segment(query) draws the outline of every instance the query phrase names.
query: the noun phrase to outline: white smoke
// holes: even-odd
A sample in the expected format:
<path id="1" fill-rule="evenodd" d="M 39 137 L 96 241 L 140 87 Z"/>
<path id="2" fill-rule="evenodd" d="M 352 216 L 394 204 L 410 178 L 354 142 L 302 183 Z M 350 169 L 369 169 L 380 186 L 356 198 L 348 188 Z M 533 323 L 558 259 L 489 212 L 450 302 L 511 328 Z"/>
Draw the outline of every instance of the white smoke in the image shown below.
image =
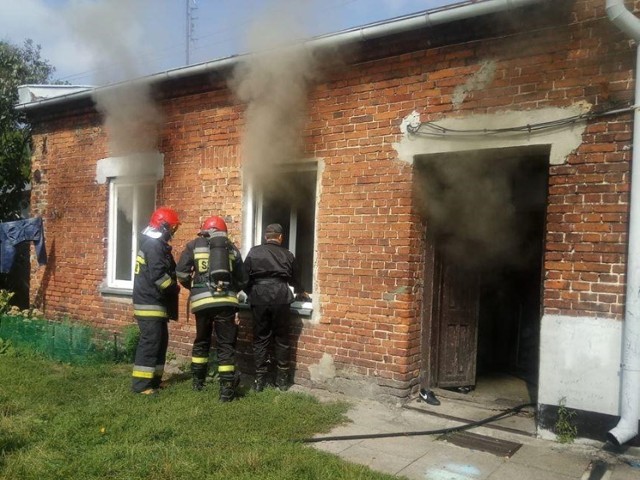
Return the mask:
<path id="1" fill-rule="evenodd" d="M 133 2 L 126 0 L 102 0 L 98 1 L 73 1 L 66 11 L 65 16 L 71 28 L 83 45 L 90 53 L 96 73 L 96 84 L 101 85 L 113 85 L 96 90 L 94 98 L 98 110 L 103 114 L 109 141 L 110 156 L 121 156 L 133 153 L 156 151 L 158 134 L 162 118 L 159 110 L 152 98 L 149 85 L 141 80 L 131 81 L 141 76 L 140 59 L 140 45 L 146 45 L 142 27 L 137 21 L 141 16 L 143 9 L 153 8 L 153 3 L 148 0 L 140 0 Z"/>
<path id="2" fill-rule="evenodd" d="M 300 40 L 306 37 L 303 29 L 305 15 L 311 5 L 309 1 L 282 0 L 269 4 L 270 8 L 257 18 L 248 34 L 248 47 L 253 53 L 238 64 L 229 85 L 240 100 L 247 104 L 245 130 L 243 140 L 244 158 L 250 174 L 263 180 L 267 180 L 274 164 L 299 160 L 303 147 L 303 130 L 307 115 L 307 100 L 309 85 L 316 78 L 318 70 L 313 54 Z"/>

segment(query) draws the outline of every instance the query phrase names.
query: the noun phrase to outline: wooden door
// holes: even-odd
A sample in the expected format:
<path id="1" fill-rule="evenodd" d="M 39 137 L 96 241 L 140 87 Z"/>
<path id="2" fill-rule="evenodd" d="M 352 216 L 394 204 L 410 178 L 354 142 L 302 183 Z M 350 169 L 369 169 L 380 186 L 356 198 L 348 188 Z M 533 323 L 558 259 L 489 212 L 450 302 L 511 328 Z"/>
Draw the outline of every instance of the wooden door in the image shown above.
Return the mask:
<path id="1" fill-rule="evenodd" d="M 433 318 L 438 324 L 437 386 L 443 387 L 475 386 L 478 329 L 479 295 L 479 277 L 476 272 L 461 268 L 441 255 L 436 255 L 435 269 L 436 275 L 434 285 L 437 295 L 434 304 Z"/>

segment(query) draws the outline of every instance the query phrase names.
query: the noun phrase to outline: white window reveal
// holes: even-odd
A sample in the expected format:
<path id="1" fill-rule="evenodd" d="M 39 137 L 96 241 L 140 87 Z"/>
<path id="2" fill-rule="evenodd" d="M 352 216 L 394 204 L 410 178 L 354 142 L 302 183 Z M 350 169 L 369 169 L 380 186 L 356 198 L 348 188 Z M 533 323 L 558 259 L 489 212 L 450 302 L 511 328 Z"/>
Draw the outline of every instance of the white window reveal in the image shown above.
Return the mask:
<path id="1" fill-rule="evenodd" d="M 274 223 L 282 224 L 285 236 L 283 245 L 295 254 L 300 270 L 302 282 L 308 294 L 313 292 L 313 272 L 315 245 L 315 224 L 318 170 L 316 162 L 299 165 L 280 165 L 275 181 L 272 175 L 265 185 L 254 183 L 248 192 L 248 206 L 245 224 L 251 231 L 245 230 L 244 252 L 245 256 L 251 246 L 261 244 L 264 240 L 263 233 L 267 225 Z M 311 305 L 305 305 L 303 309 L 310 309 Z"/>
<path id="2" fill-rule="evenodd" d="M 139 235 L 146 225 L 155 208 L 156 188 L 156 181 L 154 177 L 149 179 L 114 179 L 110 180 L 109 205 L 108 258 L 107 263 L 107 288 L 131 290 L 133 286 L 133 275 Z"/>
<path id="3" fill-rule="evenodd" d="M 155 207 L 156 183 L 164 177 L 163 155 L 157 152 L 129 154 L 124 156 L 109 157 L 98 160 L 96 167 L 96 183 L 101 184 L 109 183 L 109 203 L 107 273 L 102 291 L 106 293 L 118 293 L 130 294 L 133 287 L 133 270 L 135 257 L 137 250 L 138 236 L 147 223 Z"/>

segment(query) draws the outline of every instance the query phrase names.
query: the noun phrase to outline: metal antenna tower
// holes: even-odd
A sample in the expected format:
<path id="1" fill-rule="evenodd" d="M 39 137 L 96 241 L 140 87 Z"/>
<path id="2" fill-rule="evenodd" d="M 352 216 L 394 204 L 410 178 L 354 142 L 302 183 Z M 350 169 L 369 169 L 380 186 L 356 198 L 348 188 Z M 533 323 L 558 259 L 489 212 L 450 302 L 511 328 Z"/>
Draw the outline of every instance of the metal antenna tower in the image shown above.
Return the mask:
<path id="1" fill-rule="evenodd" d="M 186 65 L 190 65 L 191 61 L 191 46 L 195 41 L 193 34 L 195 30 L 195 21 L 198 18 L 194 16 L 194 13 L 197 9 L 197 5 L 196 0 L 185 0 L 185 11 L 186 19 L 185 17 L 186 43 Z"/>

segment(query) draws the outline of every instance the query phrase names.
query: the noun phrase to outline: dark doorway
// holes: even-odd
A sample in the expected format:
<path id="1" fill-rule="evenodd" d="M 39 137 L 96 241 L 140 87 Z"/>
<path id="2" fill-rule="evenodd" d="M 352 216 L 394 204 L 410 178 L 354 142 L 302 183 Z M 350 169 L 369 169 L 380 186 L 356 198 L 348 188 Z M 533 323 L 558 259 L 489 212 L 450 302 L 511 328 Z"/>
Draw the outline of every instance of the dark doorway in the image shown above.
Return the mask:
<path id="1" fill-rule="evenodd" d="M 497 388 L 496 378 L 515 378 L 524 383 L 534 398 L 537 391 L 539 336 L 541 309 L 542 268 L 548 177 L 548 148 L 508 148 L 417 157 L 416 162 L 416 192 L 425 217 L 427 236 L 427 259 L 425 289 L 425 352 L 423 382 L 425 387 L 437 387 L 469 392 L 482 386 L 483 381 L 490 380 L 493 389 Z"/>

